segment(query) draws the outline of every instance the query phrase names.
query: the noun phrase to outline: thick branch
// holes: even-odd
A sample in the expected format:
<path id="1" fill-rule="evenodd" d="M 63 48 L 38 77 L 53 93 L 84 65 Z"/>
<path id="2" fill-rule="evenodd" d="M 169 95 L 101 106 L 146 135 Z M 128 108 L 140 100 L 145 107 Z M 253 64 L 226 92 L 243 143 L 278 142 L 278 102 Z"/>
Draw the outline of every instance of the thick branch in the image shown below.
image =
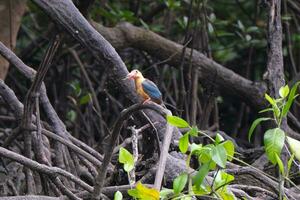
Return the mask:
<path id="1" fill-rule="evenodd" d="M 181 54 L 184 46 L 167 39 L 155 33 L 132 25 L 128 23 L 123 23 L 113 28 L 108 28 L 94 22 L 91 22 L 96 29 L 117 49 L 122 49 L 128 47 L 133 47 L 145 51 L 154 56 L 172 65 L 177 68 L 179 68 L 181 59 Z M 237 74 L 202 54 L 194 49 L 191 57 L 191 48 L 186 48 L 184 56 L 184 59 L 188 60 L 191 59 L 191 62 L 194 67 L 198 68 L 199 72 L 199 77 L 201 81 L 208 81 L 212 84 L 214 84 L 232 94 L 239 97 L 246 102 L 255 108 L 260 108 L 264 106 L 264 102 L 263 95 L 266 89 L 264 85 L 265 84 L 253 82 Z"/>

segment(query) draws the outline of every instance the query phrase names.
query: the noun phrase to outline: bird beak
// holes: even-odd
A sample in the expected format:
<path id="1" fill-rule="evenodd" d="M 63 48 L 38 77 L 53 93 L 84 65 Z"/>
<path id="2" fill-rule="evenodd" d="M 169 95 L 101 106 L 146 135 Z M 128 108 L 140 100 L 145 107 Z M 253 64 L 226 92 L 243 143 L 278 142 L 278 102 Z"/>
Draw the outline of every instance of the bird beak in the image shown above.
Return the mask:
<path id="1" fill-rule="evenodd" d="M 134 79 L 135 75 L 133 72 L 129 73 L 124 79 L 125 80 L 130 79 L 130 80 Z"/>

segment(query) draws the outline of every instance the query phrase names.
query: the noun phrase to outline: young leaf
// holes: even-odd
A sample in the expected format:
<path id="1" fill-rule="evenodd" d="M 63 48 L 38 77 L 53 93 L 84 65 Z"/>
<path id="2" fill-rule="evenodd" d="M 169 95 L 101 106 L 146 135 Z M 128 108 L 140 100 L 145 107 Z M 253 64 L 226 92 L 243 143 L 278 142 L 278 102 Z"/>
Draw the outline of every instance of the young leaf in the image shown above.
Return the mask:
<path id="1" fill-rule="evenodd" d="M 119 162 L 123 164 L 124 164 L 124 169 L 126 172 L 130 172 L 134 167 L 134 158 L 132 154 L 125 149 L 126 148 L 121 147 L 119 153 Z"/>
<path id="2" fill-rule="evenodd" d="M 292 104 L 295 97 L 295 95 L 297 91 L 298 87 L 300 83 L 300 82 L 297 82 L 292 88 L 289 94 L 288 99 L 282 110 L 282 115 L 284 118 L 287 114 Z"/>
<path id="3" fill-rule="evenodd" d="M 295 154 L 296 159 L 299 161 L 300 161 L 300 141 L 299 141 L 288 136 L 287 137 L 287 141 L 289 145 L 290 149 L 293 154 Z"/>
<path id="4" fill-rule="evenodd" d="M 114 195 L 114 200 L 122 200 L 123 198 L 123 196 L 121 192 L 119 191 L 117 191 Z"/>
<path id="5" fill-rule="evenodd" d="M 220 144 L 225 148 L 227 155 L 227 159 L 228 161 L 232 161 L 234 155 L 235 149 L 235 147 L 232 141 L 228 140 L 227 140 L 224 142 Z"/>
<path id="6" fill-rule="evenodd" d="M 286 86 L 282 86 L 279 90 L 279 93 L 280 97 L 284 98 L 288 96 L 290 89 L 289 91 L 289 87 L 287 84 Z"/>
<path id="7" fill-rule="evenodd" d="M 222 142 L 223 140 L 224 142 L 224 139 L 218 132 L 215 139 L 215 143 L 216 145 Z"/>
<path id="8" fill-rule="evenodd" d="M 189 122 L 187 122 L 183 119 L 179 117 L 170 115 L 168 115 L 167 118 L 167 122 L 172 125 L 179 128 L 186 128 L 190 127 L 188 123 Z"/>
<path id="9" fill-rule="evenodd" d="M 280 115 L 280 110 L 277 105 L 276 102 L 276 100 L 271 97 L 267 94 L 265 94 L 265 99 L 272 105 L 273 111 L 275 114 L 275 116 L 279 117 Z"/>
<path id="10" fill-rule="evenodd" d="M 279 169 L 281 174 L 284 176 L 284 166 L 282 161 L 278 155 L 276 153 L 275 156 Z"/>
<path id="11" fill-rule="evenodd" d="M 284 131 L 279 128 L 275 128 L 273 129 L 269 129 L 264 135 L 264 146 L 268 159 L 275 165 L 277 162 L 276 158 L 276 154 L 279 155 L 281 154 L 281 151 L 284 144 L 285 139 L 285 135 Z"/>
<path id="12" fill-rule="evenodd" d="M 224 168 L 226 167 L 226 163 L 227 157 L 225 147 L 220 144 L 218 145 L 213 148 L 212 149 L 212 160 L 216 162 L 220 167 Z"/>
<path id="13" fill-rule="evenodd" d="M 178 194 L 184 189 L 188 179 L 188 174 L 186 173 L 182 173 L 182 174 L 175 178 L 175 180 L 173 182 L 173 189 L 175 194 Z"/>
<path id="14" fill-rule="evenodd" d="M 252 134 L 253 134 L 254 130 L 256 127 L 260 122 L 269 120 L 272 118 L 259 118 L 255 120 L 252 124 L 249 130 L 248 137 L 249 142 L 250 142 Z"/>
<path id="15" fill-rule="evenodd" d="M 275 100 L 270 96 L 266 93 L 265 95 L 265 99 L 273 106 L 277 105 L 276 104 Z"/>
<path id="16" fill-rule="evenodd" d="M 198 136 L 198 128 L 195 126 L 193 126 L 188 132 L 188 134 L 195 137 Z"/>
<path id="17" fill-rule="evenodd" d="M 179 141 L 179 148 L 182 153 L 186 153 L 188 149 L 189 143 L 189 134 L 187 133 L 181 137 Z"/>

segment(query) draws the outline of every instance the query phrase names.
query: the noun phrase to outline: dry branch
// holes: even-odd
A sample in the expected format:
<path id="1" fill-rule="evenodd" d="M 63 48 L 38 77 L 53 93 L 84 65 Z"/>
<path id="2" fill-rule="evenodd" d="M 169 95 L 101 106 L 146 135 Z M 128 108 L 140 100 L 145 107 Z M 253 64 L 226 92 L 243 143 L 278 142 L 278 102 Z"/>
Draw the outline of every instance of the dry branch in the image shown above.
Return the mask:
<path id="1" fill-rule="evenodd" d="M 166 113 L 164 113 L 164 109 L 160 106 L 152 105 L 151 104 L 147 105 L 139 104 L 135 104 L 126 109 L 122 111 L 114 126 L 114 128 L 112 132 L 109 144 L 107 149 L 105 155 L 102 165 L 98 170 L 98 175 L 96 178 L 93 194 L 92 198 L 95 199 L 99 199 L 101 193 L 104 185 L 107 171 L 108 165 L 109 164 L 118 138 L 122 127 L 125 120 L 127 120 L 129 117 L 131 115 L 139 110 L 148 109 L 155 111 L 160 114 L 164 116 Z"/>

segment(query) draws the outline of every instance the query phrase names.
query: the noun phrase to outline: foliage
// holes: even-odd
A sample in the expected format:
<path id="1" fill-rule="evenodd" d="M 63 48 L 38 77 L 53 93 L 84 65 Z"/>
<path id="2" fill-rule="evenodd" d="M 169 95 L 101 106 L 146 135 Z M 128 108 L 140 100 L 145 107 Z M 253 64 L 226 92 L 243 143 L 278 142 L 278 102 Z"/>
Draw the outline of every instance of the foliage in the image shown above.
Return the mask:
<path id="1" fill-rule="evenodd" d="M 145 200 L 158 200 L 160 195 L 159 196 L 159 192 L 157 190 L 149 188 L 143 185 L 142 183 L 138 182 L 135 188 L 135 189 L 128 190 L 128 194 L 133 197 L 138 199 Z"/>
<path id="2" fill-rule="evenodd" d="M 132 154 L 124 148 L 122 147 L 120 148 L 119 157 L 119 162 L 123 164 L 124 164 L 124 169 L 126 172 L 130 172 L 134 167 L 134 158 Z"/>
<path id="3" fill-rule="evenodd" d="M 205 133 L 201 131 L 196 127 L 192 127 L 184 120 L 176 116 L 167 116 L 168 123 L 179 128 L 190 128 L 179 140 L 179 148 L 182 153 L 188 153 L 187 163 L 187 167 L 189 167 L 192 156 L 196 157 L 200 166 L 199 169 L 195 175 L 188 174 L 187 172 L 181 174 L 174 180 L 172 189 L 165 189 L 160 193 L 164 194 L 160 196 L 164 199 L 168 199 L 170 195 L 177 198 L 184 199 L 190 199 L 191 196 L 211 195 L 214 197 L 218 197 L 222 199 L 233 199 L 235 198 L 232 192 L 225 186 L 235 179 L 233 176 L 226 173 L 222 170 L 226 167 L 226 162 L 232 160 L 234 153 L 234 145 L 231 140 L 226 140 L 219 134 L 217 134 L 215 139 L 212 138 Z M 192 143 L 191 145 L 188 138 L 198 136 L 199 133 L 211 139 L 213 143 L 205 145 Z M 210 170 L 214 170 L 218 169 L 212 185 L 208 185 L 208 183 L 204 181 Z M 192 181 L 192 185 L 186 191 L 187 183 Z"/>
<path id="4" fill-rule="evenodd" d="M 300 154 L 299 156 L 300 148 L 300 141 L 285 135 L 287 134 L 281 128 L 282 121 L 287 115 L 291 107 L 294 100 L 297 96 L 296 92 L 300 83 L 299 81 L 292 87 L 291 91 L 288 85 L 281 87 L 279 91 L 279 98 L 275 99 L 265 93 L 265 99 L 270 103 L 270 107 L 259 112 L 262 113 L 271 112 L 274 118 L 259 118 L 254 121 L 249 131 L 248 137 L 250 141 L 253 132 L 255 128 L 260 122 L 267 121 L 274 121 L 277 127 L 267 130 L 264 134 L 264 146 L 267 157 L 270 162 L 275 165 L 278 165 L 279 173 L 282 175 L 279 177 L 280 181 L 285 181 L 280 177 L 288 178 L 290 169 L 295 156 L 300 162 Z M 290 157 L 286 167 L 280 157 L 283 146 L 286 140 L 292 153 L 294 153 Z"/>

